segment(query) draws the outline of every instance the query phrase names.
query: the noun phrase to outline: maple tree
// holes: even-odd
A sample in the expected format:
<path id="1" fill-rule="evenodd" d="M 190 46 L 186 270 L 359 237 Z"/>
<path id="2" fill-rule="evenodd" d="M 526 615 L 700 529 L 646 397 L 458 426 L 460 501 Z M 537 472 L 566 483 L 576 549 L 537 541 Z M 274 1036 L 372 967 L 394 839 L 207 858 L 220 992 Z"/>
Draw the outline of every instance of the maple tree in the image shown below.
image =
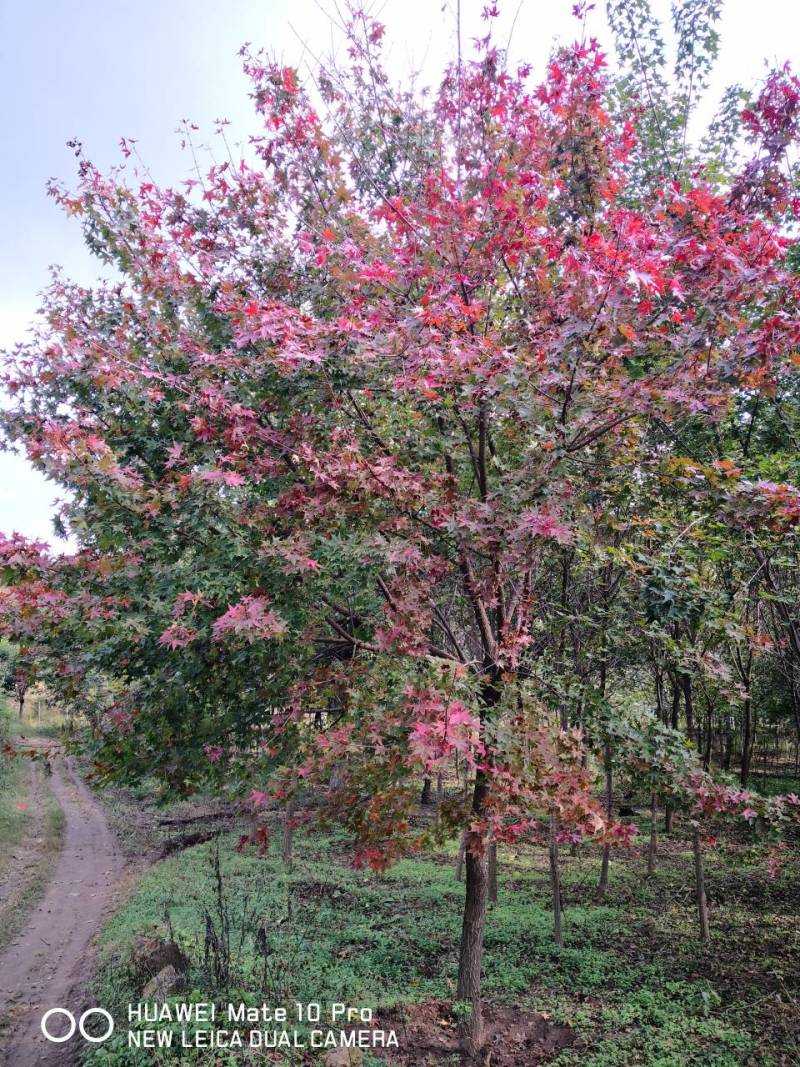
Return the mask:
<path id="1" fill-rule="evenodd" d="M 633 767 L 676 806 L 750 816 L 750 794 L 719 791 L 669 732 L 647 720 L 628 731 L 609 695 L 609 674 L 631 662 L 667 661 L 676 680 L 695 675 L 725 685 L 711 646 L 701 647 L 696 610 L 706 580 L 687 526 L 710 528 L 730 556 L 758 530 L 789 544 L 800 517 L 800 494 L 788 480 L 753 477 L 729 457 L 737 414 L 751 399 L 784 393 L 798 366 L 800 284 L 787 223 L 796 206 L 783 160 L 800 124 L 800 86 L 788 70 L 775 73 L 744 118 L 756 151 L 735 173 L 649 173 L 634 119 L 610 107 L 605 56 L 588 38 L 555 52 L 540 85 L 525 66 L 511 70 L 488 34 L 471 59 L 450 67 L 432 100 L 393 87 L 381 67 L 381 25 L 355 12 L 347 68 L 322 67 L 314 87 L 260 53 L 242 53 L 261 127 L 246 158 L 218 163 L 174 189 L 100 173 L 80 152 L 78 189 L 53 194 L 83 225 L 89 247 L 116 273 L 90 290 L 55 277 L 36 339 L 10 354 L 4 382 L 15 402 L 2 416 L 8 437 L 70 494 L 62 514 L 80 548 L 59 557 L 14 535 L 1 545 L 3 624 L 59 699 L 87 713 L 97 774 L 131 779 L 152 773 L 167 790 L 190 791 L 207 782 L 264 804 L 312 789 L 325 794 L 315 816 L 344 823 L 357 838 L 356 862 L 379 867 L 434 838 L 466 833 L 466 889 L 457 996 L 468 1004 L 467 1045 L 482 1045 L 481 959 L 488 890 L 487 852 L 500 841 L 596 842 L 609 850 L 633 832 L 612 817 L 610 763 Z M 415 822 L 419 775 L 433 776 L 458 753 L 472 795 L 444 800 L 434 825 Z M 607 804 L 598 795 L 588 744 L 610 768 Z M 688 438 L 713 440 L 718 452 L 694 458 L 681 445 Z M 758 628 L 745 621 L 727 642 L 750 648 Z M 645 626 L 631 634 L 631 612 L 642 614 Z M 776 823 L 794 807 L 777 803 Z"/>

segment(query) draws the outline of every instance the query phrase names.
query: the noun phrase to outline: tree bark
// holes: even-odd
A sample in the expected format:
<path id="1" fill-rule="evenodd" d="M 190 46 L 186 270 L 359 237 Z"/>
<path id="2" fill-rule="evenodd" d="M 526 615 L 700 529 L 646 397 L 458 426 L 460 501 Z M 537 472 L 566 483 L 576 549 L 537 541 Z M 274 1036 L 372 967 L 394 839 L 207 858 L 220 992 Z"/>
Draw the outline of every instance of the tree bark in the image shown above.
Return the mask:
<path id="1" fill-rule="evenodd" d="M 702 765 L 705 771 L 710 770 L 712 752 L 713 748 L 713 725 L 714 723 L 712 705 L 709 701 L 707 705 L 706 726 L 706 731 L 702 759 Z"/>
<path id="2" fill-rule="evenodd" d="M 341 763 L 338 763 L 333 766 L 331 773 L 329 785 L 331 792 L 336 792 L 342 784 L 344 775 L 343 771 L 343 767 Z"/>
<path id="3" fill-rule="evenodd" d="M 491 903 L 496 903 L 498 898 L 497 871 L 497 846 L 495 842 L 491 843 L 488 850 L 488 898 Z"/>
<path id="4" fill-rule="evenodd" d="M 733 739 L 733 735 L 731 727 L 731 718 L 729 714 L 725 715 L 725 723 L 724 748 L 722 756 L 722 769 L 730 772 L 732 759 Z"/>
<path id="5" fill-rule="evenodd" d="M 292 867 L 293 855 L 293 825 L 292 821 L 294 806 L 293 799 L 287 802 L 284 814 L 282 836 L 282 860 L 285 868 L 290 871 Z"/>
<path id="6" fill-rule="evenodd" d="M 484 1044 L 484 1032 L 482 1006 L 481 974 L 488 891 L 488 877 L 486 851 L 487 841 L 485 831 L 467 833 L 465 862 L 466 874 L 465 896 L 459 957 L 457 999 L 468 1006 L 468 1013 L 459 1027 L 463 1051 L 470 1057 L 476 1058 Z M 493 662 L 494 642 L 485 606 L 474 593 L 474 582 L 468 559 L 464 556 L 462 563 L 483 641 L 486 678 L 481 691 L 480 721 L 482 734 L 487 720 L 503 696 L 499 670 Z M 487 772 L 478 767 L 475 774 L 471 808 L 474 821 L 481 822 L 488 789 Z"/>
<path id="7" fill-rule="evenodd" d="M 549 848 L 549 861 L 550 869 L 555 943 L 559 946 L 563 946 L 562 929 L 562 909 L 559 864 L 559 855 L 557 835 L 558 831 L 558 817 L 555 812 L 550 815 Z"/>
<path id="8" fill-rule="evenodd" d="M 671 729 L 679 730 L 680 708 L 680 690 L 678 686 L 676 678 L 670 673 L 670 682 L 672 693 L 672 699 L 670 721 Z"/>
<path id="9" fill-rule="evenodd" d="M 607 741 L 604 753 L 606 785 L 606 813 L 609 821 L 613 813 L 613 785 L 611 755 L 611 747 Z M 610 854 L 610 846 L 605 844 L 603 848 L 600 877 L 598 887 L 598 896 L 603 897 L 607 889 Z"/>
<path id="10" fill-rule="evenodd" d="M 701 940 L 707 943 L 710 939 L 710 935 L 707 902 L 705 887 L 704 866 L 699 827 L 693 827 L 693 847 L 695 871 L 696 895 Z"/>
<path id="11" fill-rule="evenodd" d="M 456 867 L 456 879 L 460 882 L 463 877 L 463 873 L 465 858 L 467 834 L 466 830 L 461 834 Z"/>
<path id="12" fill-rule="evenodd" d="M 750 774 L 754 737 L 752 706 L 749 696 L 744 702 L 743 711 L 742 752 L 740 774 L 740 783 L 743 787 L 747 786 Z"/>
<path id="13" fill-rule="evenodd" d="M 420 800 L 420 804 L 423 806 L 430 806 L 432 803 L 432 782 L 430 777 L 425 777 L 424 780 Z"/>
<path id="14" fill-rule="evenodd" d="M 657 816 L 656 793 L 654 790 L 651 795 L 651 809 L 650 836 L 648 848 L 647 867 L 647 872 L 648 876 L 652 876 L 655 870 L 655 862 L 658 848 L 657 827 Z"/>
<path id="15" fill-rule="evenodd" d="M 469 1014 L 461 1026 L 461 1036 L 468 1056 L 477 1057 L 482 1047 L 484 1038 L 481 990 L 481 974 L 484 934 L 488 894 L 488 876 L 485 843 L 476 834 L 468 834 L 465 859 L 466 887 L 459 960 L 457 999 L 469 1006 Z M 481 814 L 486 793 L 485 772 L 477 770 L 473 795 L 473 813 Z"/>
<path id="16" fill-rule="evenodd" d="M 18 700 L 19 720 L 23 720 L 25 699 L 28 687 L 28 680 L 23 672 L 17 672 L 15 680 L 15 687 Z"/>
<path id="17" fill-rule="evenodd" d="M 664 721 L 665 717 L 664 708 L 663 677 L 663 673 L 658 664 L 657 659 L 654 659 L 654 672 L 655 694 L 657 713 L 659 720 Z"/>
<path id="18" fill-rule="evenodd" d="M 684 705 L 686 720 L 686 732 L 687 736 L 692 742 L 696 741 L 694 726 L 694 713 L 692 683 L 691 676 L 687 673 L 683 673 L 681 677 L 681 683 L 684 699 Z"/>

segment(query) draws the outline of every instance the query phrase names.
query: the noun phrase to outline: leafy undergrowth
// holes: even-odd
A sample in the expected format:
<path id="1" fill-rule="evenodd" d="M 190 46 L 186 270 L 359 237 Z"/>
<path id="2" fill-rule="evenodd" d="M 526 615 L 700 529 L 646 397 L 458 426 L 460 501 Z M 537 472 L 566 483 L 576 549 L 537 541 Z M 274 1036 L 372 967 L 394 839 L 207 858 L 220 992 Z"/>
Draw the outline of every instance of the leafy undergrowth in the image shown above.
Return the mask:
<path id="1" fill-rule="evenodd" d="M 662 842 L 658 873 L 644 878 L 642 857 L 632 853 L 614 855 L 609 892 L 601 903 L 596 896 L 598 857 L 594 851 L 563 857 L 565 947 L 554 946 L 545 857 L 530 849 L 501 855 L 499 903 L 490 910 L 486 933 L 485 990 L 494 1013 L 538 1018 L 565 1037 L 514 1061 L 497 1054 L 492 1063 L 553 1063 L 561 1067 L 721 1067 L 789 1065 L 800 1062 L 797 959 L 800 942 L 798 870 L 789 866 L 777 881 L 767 878 L 763 848 L 753 841 L 709 851 L 707 861 L 713 937 L 706 948 L 696 938 L 689 844 L 680 835 Z M 397 1028 L 401 1055 L 391 1062 L 410 1064 L 459 1062 L 453 1051 L 454 1018 L 436 1006 L 453 1001 L 463 887 L 455 879 L 452 852 L 404 861 L 385 874 L 351 870 L 345 845 L 334 837 L 297 834 L 292 872 L 287 875 L 277 854 L 237 853 L 235 834 L 219 838 L 222 903 L 217 892 L 213 842 L 190 848 L 155 865 L 104 931 L 97 1001 L 114 1011 L 120 1029 L 112 1042 L 89 1053 L 88 1065 L 163 1063 L 230 1064 L 315 1062 L 304 1052 L 274 1054 L 196 1050 L 147 1052 L 126 1048 L 127 1005 L 140 999 L 147 976 L 137 969 L 134 946 L 145 936 L 176 941 L 190 962 L 178 1000 L 209 1000 L 275 1004 L 309 1000 L 371 1006 L 382 1023 Z M 409 1047 L 415 1021 L 426 1013 L 441 1030 L 434 1042 L 428 1026 L 425 1047 Z M 213 942 L 227 922 L 231 952 L 222 974 Z"/>

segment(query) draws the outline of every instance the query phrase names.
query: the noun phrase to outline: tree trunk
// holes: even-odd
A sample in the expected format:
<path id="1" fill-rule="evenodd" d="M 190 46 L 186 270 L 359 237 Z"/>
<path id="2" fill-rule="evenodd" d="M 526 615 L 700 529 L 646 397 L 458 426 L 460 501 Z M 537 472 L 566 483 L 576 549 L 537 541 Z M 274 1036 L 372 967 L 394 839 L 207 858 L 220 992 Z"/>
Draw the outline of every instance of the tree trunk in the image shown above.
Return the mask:
<path id="1" fill-rule="evenodd" d="M 498 898 L 497 873 L 497 846 L 494 841 L 489 847 L 488 852 L 488 898 L 490 903 L 496 903 Z"/>
<path id="2" fill-rule="evenodd" d="M 733 737 L 731 726 L 731 719 L 730 715 L 726 715 L 725 719 L 726 723 L 724 742 L 724 748 L 722 756 L 722 769 L 730 772 L 732 759 Z"/>
<path id="3" fill-rule="evenodd" d="M 702 766 L 707 772 L 710 768 L 713 744 L 713 716 L 711 704 L 709 703 L 707 708 L 706 727 L 706 731 L 702 759 Z"/>
<path id="4" fill-rule="evenodd" d="M 693 703 L 692 682 L 691 677 L 687 672 L 681 675 L 681 684 L 683 692 L 686 721 L 686 732 L 687 736 L 691 741 L 695 742 L 694 727 L 694 716 Z"/>
<path id="5" fill-rule="evenodd" d="M 466 887 L 459 960 L 457 998 L 468 1005 L 469 1013 L 461 1027 L 461 1035 L 468 1056 L 477 1057 L 482 1047 L 484 1038 L 481 991 L 481 972 L 484 934 L 488 893 L 488 876 L 485 843 L 476 834 L 468 834 L 465 859 L 466 875 Z M 473 813 L 479 814 L 482 810 L 486 792 L 485 773 L 477 770 L 473 795 Z"/>
<path id="6" fill-rule="evenodd" d="M 747 786 L 750 773 L 754 736 L 751 699 L 744 700 L 743 713 L 742 752 L 740 774 L 740 783 L 743 787 Z"/>
<path id="7" fill-rule="evenodd" d="M 611 747 L 607 741 L 604 752 L 606 785 L 606 813 L 609 821 L 613 813 L 613 785 L 611 755 Z M 603 897 L 607 889 L 610 852 L 610 846 L 605 844 L 603 848 L 600 877 L 598 887 L 598 896 Z"/>
<path id="8" fill-rule="evenodd" d="M 598 895 L 600 898 L 604 897 L 607 889 L 608 881 L 608 874 L 610 855 L 610 845 L 604 845 L 602 855 L 600 876 L 598 884 Z"/>
<path id="9" fill-rule="evenodd" d="M 655 697 L 656 701 L 657 713 L 659 720 L 664 721 L 665 717 L 664 708 L 663 679 L 663 673 L 658 666 L 657 661 L 654 664 Z"/>
<path id="10" fill-rule="evenodd" d="M 551 882 L 555 943 L 559 946 L 563 946 L 562 931 L 562 910 L 560 880 L 558 846 L 557 834 L 558 830 L 558 817 L 556 813 L 552 813 L 550 819 L 549 844 L 549 858 Z"/>
<path id="11" fill-rule="evenodd" d="M 341 786 L 344 778 L 343 767 L 342 763 L 336 763 L 333 767 L 331 773 L 329 785 L 331 792 L 336 792 Z"/>
<path id="12" fill-rule="evenodd" d="M 460 882 L 463 877 L 463 873 L 466 849 L 467 831 L 465 830 L 461 834 L 456 867 L 456 879 Z"/>
<path id="13" fill-rule="evenodd" d="M 658 848 L 656 792 L 654 790 L 651 795 L 651 812 L 650 835 L 648 850 L 647 865 L 647 872 L 648 876 L 652 876 L 655 870 L 655 862 Z"/>
<path id="14" fill-rule="evenodd" d="M 457 999 L 468 1006 L 468 1013 L 460 1027 L 462 1046 L 468 1057 L 476 1058 L 484 1044 L 481 983 L 481 972 L 488 893 L 487 842 L 485 831 L 467 832 L 465 861 L 466 873 L 465 897 L 459 957 Z M 501 701 L 502 689 L 497 669 L 486 663 L 488 680 L 482 685 L 481 700 L 481 734 L 492 709 Z M 488 789 L 487 773 L 478 766 L 475 772 L 471 811 L 475 821 L 481 822 Z"/>
<path id="15" fill-rule="evenodd" d="M 432 782 L 431 778 L 426 776 L 424 779 L 420 801 L 421 806 L 430 806 L 432 803 Z"/>
<path id="16" fill-rule="evenodd" d="M 707 943 L 710 939 L 710 935 L 704 873 L 704 867 L 699 827 L 693 827 L 693 844 L 696 890 L 696 896 L 701 940 Z"/>
<path id="17" fill-rule="evenodd" d="M 665 834 L 672 834 L 673 824 L 673 810 L 668 801 L 665 805 Z"/>
<path id="18" fill-rule="evenodd" d="M 677 681 L 674 676 L 670 673 L 670 682 L 672 693 L 672 700 L 670 722 L 671 728 L 677 731 L 679 727 L 680 709 L 680 690 L 678 686 Z"/>
<path id="19" fill-rule="evenodd" d="M 284 813 L 282 837 L 282 860 L 285 868 L 290 871 L 292 869 L 293 851 L 293 825 L 292 820 L 293 816 L 294 804 L 291 798 L 287 803 Z"/>

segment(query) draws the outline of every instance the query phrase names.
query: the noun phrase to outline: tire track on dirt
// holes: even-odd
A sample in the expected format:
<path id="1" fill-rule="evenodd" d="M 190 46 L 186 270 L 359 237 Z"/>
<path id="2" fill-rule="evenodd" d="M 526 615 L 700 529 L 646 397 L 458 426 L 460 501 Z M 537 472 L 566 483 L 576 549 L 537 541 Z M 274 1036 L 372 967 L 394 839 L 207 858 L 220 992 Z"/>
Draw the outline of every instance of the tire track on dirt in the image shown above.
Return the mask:
<path id="1" fill-rule="evenodd" d="M 0 955 L 0 1018 L 4 1027 L 0 1041 L 4 1063 L 11 1067 L 69 1067 L 77 1062 L 83 1042 L 79 1035 L 62 1044 L 49 1043 L 43 1036 L 39 1025 L 44 1011 L 52 1007 L 67 1007 L 77 1018 L 86 1006 L 86 985 L 91 972 L 90 943 L 100 925 L 123 862 L 103 810 L 75 769 L 71 759 L 58 755 L 53 761 L 50 785 L 65 817 L 63 845 L 45 895 L 14 940 Z M 60 1033 L 59 1026 L 67 1021 L 58 1017 L 52 1021 L 52 1032 Z"/>

